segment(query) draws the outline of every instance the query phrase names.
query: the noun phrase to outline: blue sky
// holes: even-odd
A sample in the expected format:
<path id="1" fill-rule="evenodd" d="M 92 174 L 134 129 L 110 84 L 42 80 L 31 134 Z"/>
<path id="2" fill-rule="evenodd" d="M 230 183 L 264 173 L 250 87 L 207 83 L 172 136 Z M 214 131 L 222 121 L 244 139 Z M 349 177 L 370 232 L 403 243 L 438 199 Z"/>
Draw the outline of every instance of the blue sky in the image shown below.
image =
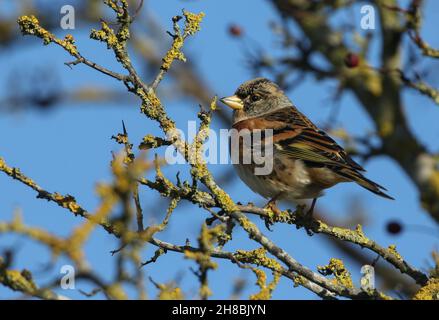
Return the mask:
<path id="1" fill-rule="evenodd" d="M 97 181 L 108 181 L 111 177 L 108 164 L 111 159 L 111 152 L 120 149 L 109 137 L 121 131 L 121 120 L 125 121 L 132 140 L 136 146 L 146 133 L 161 134 L 156 125 L 140 114 L 138 102 L 131 100 L 105 105 L 89 103 L 62 105 L 49 112 L 30 110 L 13 113 L 2 113 L 0 120 L 0 154 L 10 165 L 18 167 L 47 190 L 72 194 L 87 210 L 93 210 L 98 203 L 94 189 Z M 252 76 L 246 67 L 242 44 L 228 35 L 227 28 L 232 23 L 240 24 L 247 36 L 255 41 L 270 54 L 279 55 L 279 45 L 269 28 L 269 23 L 278 19 L 270 3 L 262 0 L 224 1 L 208 0 L 204 1 L 150 0 L 148 6 L 155 17 L 166 29 L 170 29 L 170 18 L 185 8 L 194 12 L 201 11 L 206 13 L 201 32 L 187 43 L 185 51 L 210 87 L 220 96 L 231 94 L 238 85 Z M 395 163 L 387 158 L 376 158 L 366 164 L 368 177 L 386 186 L 396 201 L 389 201 L 378 197 L 353 184 L 343 184 L 332 189 L 317 203 L 337 221 L 348 220 L 353 201 L 363 205 L 368 219 L 364 227 L 365 234 L 384 246 L 395 244 L 402 255 L 415 266 L 421 269 L 427 267 L 431 251 L 438 248 L 438 236 L 408 230 L 397 237 L 389 236 L 385 229 L 386 221 L 397 220 L 408 226 L 425 226 L 437 231 L 435 224 L 419 206 L 417 190 Z M 64 62 L 72 60 L 62 50 L 53 46 L 43 48 L 40 41 L 25 36 L 14 47 L 0 49 L 0 98 L 19 92 L 29 86 L 38 89 L 47 78 L 39 78 L 37 73 L 43 69 L 55 85 L 67 90 L 79 87 L 96 86 L 124 90 L 121 84 L 83 66 L 78 66 L 71 70 L 64 66 Z M 61 235 L 67 235 L 81 220 L 53 204 L 36 199 L 34 192 L 0 173 L 0 220 L 9 220 L 17 208 L 22 209 L 25 222 L 30 225 L 42 227 Z M 331 257 L 345 258 L 318 235 L 309 238 L 305 232 L 291 226 L 275 225 L 272 232 L 266 231 L 262 223 L 254 219 L 274 242 L 286 249 L 293 257 L 313 269 L 328 262 Z M 404 96 L 405 109 L 415 134 L 432 150 L 439 150 L 438 108 L 427 99 L 409 91 Z M 287 93 L 298 108 L 318 124 L 324 124 L 331 110 L 329 101 L 335 86 L 330 82 L 316 82 L 310 76 L 299 87 Z M 66 261 L 59 259 L 53 272 L 44 271 L 45 264 L 50 258 L 46 249 L 20 237 L 1 235 L 0 249 L 17 248 L 14 267 L 31 269 L 39 283 L 49 280 Z M 182 275 L 181 285 L 189 299 L 196 294 L 199 285 L 188 267 L 196 265 L 176 253 L 169 253 L 145 268 L 146 274 L 158 282 L 166 282 Z M 157 236 L 161 239 L 181 244 L 189 237 L 194 244 L 207 213 L 184 202 L 173 215 L 168 229 Z M 108 252 L 118 247 L 117 241 L 98 228 L 87 243 L 87 259 L 103 277 L 110 279 L 114 271 L 111 266 L 114 259 Z M 226 298 L 231 295 L 231 282 L 238 277 L 245 277 L 250 284 L 244 293 L 243 298 L 257 291 L 254 275 L 226 262 L 219 261 L 219 270 L 210 274 L 210 282 L 214 298 Z M 354 134 L 360 135 L 374 128 L 351 94 L 346 94 L 341 101 L 339 124 Z M 89 39 L 82 28 L 72 32 L 82 53 L 102 64 L 118 70 L 111 53 L 104 46 Z M 181 128 L 186 128 L 188 120 L 196 119 L 197 101 L 187 99 L 165 100 L 167 110 Z M 153 191 L 143 190 L 141 194 L 146 223 L 157 222 L 163 216 L 166 199 L 157 204 L 158 197 Z M 439 2 L 430 0 L 426 6 L 423 36 L 432 46 L 439 47 L 436 24 Z M 265 200 L 253 193 L 238 178 L 223 187 L 234 196 L 234 201 L 253 202 L 262 206 Z M 290 280 L 283 279 L 272 295 L 278 299 L 314 299 L 315 295 L 302 288 L 294 288 Z M 252 249 L 256 246 L 237 228 L 233 241 L 224 248 L 231 251 L 238 248 Z M 188 178 L 186 165 L 177 165 L 164 169 L 170 179 L 180 170 Z M 228 170 L 230 165 L 210 165 L 212 171 L 218 179 Z M 358 284 L 360 268 L 346 259 L 349 268 Z M 10 290 L 0 287 L 0 298 L 17 297 Z M 153 254 L 154 248 L 150 246 L 144 250 L 145 261 Z M 77 291 L 62 293 L 75 298 L 84 298 Z M 433 60 L 425 63 L 432 70 L 439 70 Z M 87 291 L 93 288 L 83 283 L 76 286 Z M 359 7 L 354 16 L 359 25 L 360 16 Z M 439 86 L 438 78 L 431 77 L 433 85 Z M 212 126 L 216 130 L 222 129 L 218 121 Z M 155 290 L 148 283 L 149 292 L 153 297 Z M 54 1 L 52 5 L 62 5 L 65 1 Z M 343 16 L 339 19 L 352 20 L 353 16 Z M 378 55 L 375 44 L 373 55 Z"/>

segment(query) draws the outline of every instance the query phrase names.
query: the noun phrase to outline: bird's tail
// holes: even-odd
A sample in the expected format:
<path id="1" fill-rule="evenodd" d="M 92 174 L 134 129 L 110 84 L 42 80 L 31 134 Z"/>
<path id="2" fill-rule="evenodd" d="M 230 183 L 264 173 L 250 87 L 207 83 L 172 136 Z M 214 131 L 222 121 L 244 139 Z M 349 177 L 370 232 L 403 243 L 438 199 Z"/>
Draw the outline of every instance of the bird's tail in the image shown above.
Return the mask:
<path id="1" fill-rule="evenodd" d="M 394 200 L 394 198 L 390 196 L 383 192 L 384 191 L 382 190 L 387 191 L 387 189 L 380 185 L 366 178 L 365 176 L 358 172 L 358 171 L 346 168 L 343 168 L 339 170 L 338 169 L 337 173 L 342 176 L 346 178 L 355 182 L 364 188 L 378 195 L 388 199 Z"/>

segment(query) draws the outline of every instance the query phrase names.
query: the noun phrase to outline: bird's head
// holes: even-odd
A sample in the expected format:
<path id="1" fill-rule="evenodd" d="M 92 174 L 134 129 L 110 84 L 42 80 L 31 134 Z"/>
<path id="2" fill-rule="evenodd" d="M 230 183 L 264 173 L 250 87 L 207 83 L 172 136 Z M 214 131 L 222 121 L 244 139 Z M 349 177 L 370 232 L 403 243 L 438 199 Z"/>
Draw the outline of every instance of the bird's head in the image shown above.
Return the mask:
<path id="1" fill-rule="evenodd" d="M 233 96 L 221 98 L 221 101 L 234 110 L 234 123 L 247 119 L 258 117 L 262 115 L 290 105 L 292 104 L 280 88 L 273 82 L 265 78 L 257 78 L 248 81 L 240 85 Z"/>

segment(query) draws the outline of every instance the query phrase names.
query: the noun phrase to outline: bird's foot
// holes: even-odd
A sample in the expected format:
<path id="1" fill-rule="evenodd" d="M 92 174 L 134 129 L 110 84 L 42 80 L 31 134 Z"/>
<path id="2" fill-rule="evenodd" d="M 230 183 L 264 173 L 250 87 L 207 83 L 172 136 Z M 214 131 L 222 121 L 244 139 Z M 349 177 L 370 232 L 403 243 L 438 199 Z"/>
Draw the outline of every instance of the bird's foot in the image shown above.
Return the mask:
<path id="1" fill-rule="evenodd" d="M 303 227 L 308 235 L 311 236 L 315 233 L 312 231 L 313 227 L 314 220 L 312 215 L 313 213 L 313 207 L 312 207 L 306 211 L 305 210 L 305 205 L 299 205 L 301 206 L 297 206 L 295 214 L 296 214 L 296 228 L 299 229 Z"/>
<path id="2" fill-rule="evenodd" d="M 278 208 L 276 204 L 276 200 L 271 199 L 263 208 L 272 211 L 275 215 L 280 216 L 282 211 Z"/>
<path id="3" fill-rule="evenodd" d="M 276 220 L 276 216 L 280 216 L 282 212 L 277 206 L 276 204 L 276 200 L 277 199 L 273 198 L 264 206 L 264 209 L 271 211 L 275 216 L 274 218 L 268 217 L 265 218 L 265 224 L 266 228 L 270 231 L 272 231 L 270 227 L 273 225 L 273 219 L 274 221 Z"/>

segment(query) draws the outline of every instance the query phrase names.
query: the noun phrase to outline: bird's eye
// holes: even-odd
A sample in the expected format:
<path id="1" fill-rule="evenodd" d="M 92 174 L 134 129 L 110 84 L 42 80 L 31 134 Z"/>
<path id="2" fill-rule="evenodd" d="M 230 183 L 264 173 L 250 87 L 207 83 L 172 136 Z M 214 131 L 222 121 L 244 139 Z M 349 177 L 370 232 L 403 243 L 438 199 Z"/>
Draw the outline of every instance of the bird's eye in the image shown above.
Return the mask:
<path id="1" fill-rule="evenodd" d="M 254 102 L 259 100 L 261 98 L 257 95 L 252 95 L 251 98 L 252 101 Z"/>

